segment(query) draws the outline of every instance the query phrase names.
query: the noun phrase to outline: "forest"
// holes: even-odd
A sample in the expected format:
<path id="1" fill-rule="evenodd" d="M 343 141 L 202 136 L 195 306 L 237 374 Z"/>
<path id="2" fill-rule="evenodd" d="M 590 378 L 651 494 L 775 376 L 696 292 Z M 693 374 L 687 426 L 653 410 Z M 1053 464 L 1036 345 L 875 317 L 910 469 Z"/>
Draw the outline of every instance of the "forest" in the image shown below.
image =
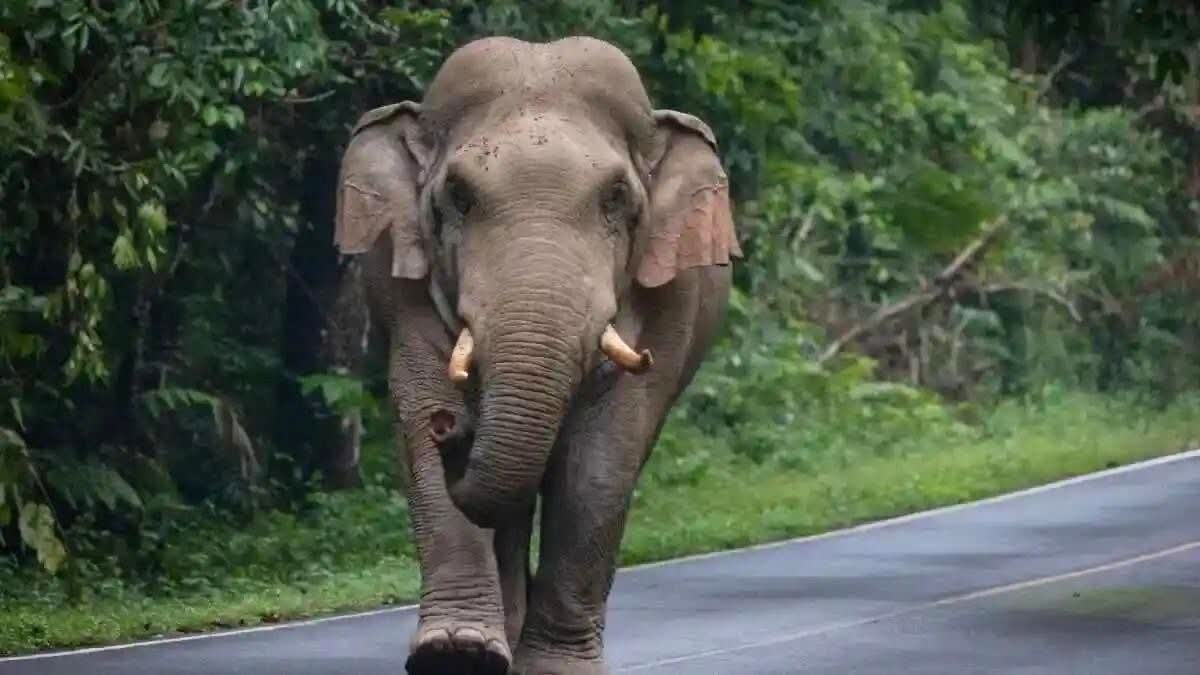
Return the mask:
<path id="1" fill-rule="evenodd" d="M 0 607 L 0 652 L 233 625 L 413 599 L 417 583 L 405 505 L 394 472 L 384 355 L 374 347 L 363 378 L 348 375 L 335 358 L 334 304 L 344 268 L 332 244 L 337 165 L 355 119 L 374 106 L 416 99 L 448 53 L 478 36 L 505 35 L 540 41 L 584 33 L 615 43 L 635 61 L 657 106 L 689 111 L 713 126 L 730 177 L 742 250 L 724 334 L 667 424 L 640 484 L 623 561 L 637 562 L 794 535 L 955 501 L 1174 450 L 1200 439 L 1200 11 L 1191 0 L 712 0 L 6 0 L 0 4 Z"/>

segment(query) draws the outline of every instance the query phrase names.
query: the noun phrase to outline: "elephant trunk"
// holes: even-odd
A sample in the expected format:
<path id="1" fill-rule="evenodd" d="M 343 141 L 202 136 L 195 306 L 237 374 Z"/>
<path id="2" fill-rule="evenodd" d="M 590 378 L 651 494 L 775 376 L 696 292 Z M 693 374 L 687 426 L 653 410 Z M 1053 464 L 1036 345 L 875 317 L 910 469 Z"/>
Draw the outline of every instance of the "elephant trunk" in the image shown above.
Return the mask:
<path id="1" fill-rule="evenodd" d="M 482 393 L 474 441 L 461 476 L 448 482 L 451 499 L 472 522 L 484 528 L 495 527 L 512 513 L 528 505 L 538 489 L 563 418 L 582 371 L 581 337 L 588 325 L 580 311 L 563 301 L 569 280 L 562 279 L 557 286 L 542 284 L 538 289 L 516 290 L 496 305 L 478 334 L 478 372 Z"/>

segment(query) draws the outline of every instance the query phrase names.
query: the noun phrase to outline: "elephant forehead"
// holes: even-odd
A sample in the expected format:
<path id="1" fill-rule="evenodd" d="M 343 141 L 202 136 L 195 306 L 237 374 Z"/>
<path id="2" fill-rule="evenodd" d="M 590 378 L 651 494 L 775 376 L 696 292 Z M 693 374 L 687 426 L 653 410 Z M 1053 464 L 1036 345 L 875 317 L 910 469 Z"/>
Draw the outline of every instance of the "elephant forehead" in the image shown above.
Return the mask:
<path id="1" fill-rule="evenodd" d="M 610 174 L 621 169 L 626 163 L 615 138 L 587 117 L 554 110 L 549 111 L 523 108 L 515 111 L 503 110 L 477 124 L 460 127 L 458 136 L 450 146 L 449 163 L 460 174 L 477 176 L 479 180 L 489 182 L 535 173 L 583 178 L 589 175 Z"/>
<path id="2" fill-rule="evenodd" d="M 617 125 L 638 135 L 649 133 L 651 122 L 649 101 L 639 75 L 631 61 L 616 47 L 600 40 L 576 37 L 543 44 L 526 42 L 510 38 L 490 38 L 473 42 L 455 51 L 445 62 L 427 90 L 423 105 L 429 120 L 444 128 L 476 115 L 479 109 L 530 107 L 545 110 L 574 110 L 596 117 L 608 117 Z"/>
<path id="3" fill-rule="evenodd" d="M 599 151 L 604 145 L 597 122 L 583 113 L 566 109 L 542 109 L 525 106 L 498 106 L 490 108 L 490 114 L 481 117 L 477 124 L 465 125 L 459 133 L 463 140 L 455 147 L 455 153 L 495 153 L 497 149 L 504 147 L 515 150 L 557 149 L 562 150 L 569 148 L 585 151 Z"/>
<path id="4" fill-rule="evenodd" d="M 474 213 L 478 218 L 517 219 L 544 218 L 546 224 L 564 222 L 584 223 L 598 213 L 600 190 L 616 177 L 629 175 L 632 164 L 608 143 L 612 140 L 601 134 L 583 134 L 573 131 L 572 124 L 552 123 L 522 129 L 521 133 L 498 135 L 487 133 L 451 148 L 446 156 L 445 176 L 465 184 L 478 207 Z"/>

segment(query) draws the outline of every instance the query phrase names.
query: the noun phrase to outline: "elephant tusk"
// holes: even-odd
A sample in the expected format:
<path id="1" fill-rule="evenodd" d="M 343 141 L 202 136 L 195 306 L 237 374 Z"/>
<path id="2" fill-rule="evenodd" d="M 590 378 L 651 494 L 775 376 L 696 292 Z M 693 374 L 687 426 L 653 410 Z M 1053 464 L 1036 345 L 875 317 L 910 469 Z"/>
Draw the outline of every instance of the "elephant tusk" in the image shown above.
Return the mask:
<path id="1" fill-rule="evenodd" d="M 643 349 L 640 353 L 631 348 L 619 335 L 610 323 L 605 329 L 600 340 L 600 349 L 606 356 L 623 369 L 634 374 L 640 374 L 646 372 L 653 364 L 653 358 L 649 349 Z"/>
<path id="2" fill-rule="evenodd" d="M 468 328 L 464 327 L 452 351 L 448 368 L 449 379 L 456 384 L 461 384 L 467 382 L 470 376 L 470 370 L 474 345 L 473 338 Z"/>

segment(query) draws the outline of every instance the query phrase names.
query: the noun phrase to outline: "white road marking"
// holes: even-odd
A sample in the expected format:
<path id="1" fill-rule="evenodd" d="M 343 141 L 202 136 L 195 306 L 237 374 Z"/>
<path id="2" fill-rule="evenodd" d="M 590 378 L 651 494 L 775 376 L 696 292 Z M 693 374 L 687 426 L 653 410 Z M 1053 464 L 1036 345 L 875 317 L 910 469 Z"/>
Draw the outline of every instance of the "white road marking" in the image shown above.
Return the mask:
<path id="1" fill-rule="evenodd" d="M 749 643 L 632 665 L 616 669 L 620 672 L 633 672 L 782 644 L 893 619 L 929 610 L 1051 584 L 1127 567 L 1195 550 L 1200 550 L 1200 540 L 1122 560 L 1051 576 L 1037 578 L 946 597 L 870 617 L 828 624 Z"/>
<path id="2" fill-rule="evenodd" d="M 707 553 L 627 567 L 619 570 L 619 574 L 635 572 L 639 570 L 686 563 L 718 557 L 769 549 L 851 535 L 1021 498 L 1070 486 L 1186 460 L 1200 459 L 1200 447 L 1193 450 L 1160 457 L 1103 471 L 1087 474 L 981 500 L 942 507 L 828 532 L 735 549 Z M 119 644 L 44 652 L 0 658 L 1 663 L 65 657 L 208 639 L 215 639 L 317 625 L 326 623 L 416 610 L 418 606 L 414 604 L 320 618 L 216 632 L 153 639 Z M 822 632 L 860 625 L 882 619 L 877 618 L 834 624 L 816 630 Z M 644 669 L 660 663 L 636 665 L 635 669 Z M 786 638 L 782 641 L 804 637 L 808 633 Z M 735 650 L 751 648 L 747 647 L 731 648 Z M 680 659 L 700 658 L 689 656 Z"/>

